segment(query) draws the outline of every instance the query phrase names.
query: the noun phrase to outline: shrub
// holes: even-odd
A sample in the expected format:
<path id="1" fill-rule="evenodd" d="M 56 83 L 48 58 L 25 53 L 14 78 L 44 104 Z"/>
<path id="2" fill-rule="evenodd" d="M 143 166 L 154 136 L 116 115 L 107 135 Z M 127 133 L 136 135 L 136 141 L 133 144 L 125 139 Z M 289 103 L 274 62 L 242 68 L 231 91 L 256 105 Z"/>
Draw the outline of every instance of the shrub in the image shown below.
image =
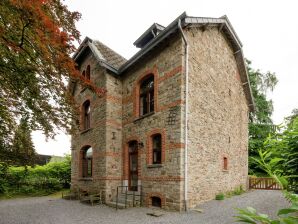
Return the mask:
<path id="1" fill-rule="evenodd" d="M 64 188 L 68 188 L 70 186 L 71 176 L 71 161 L 69 155 L 65 160 L 58 162 L 51 162 L 43 166 L 27 167 L 7 167 L 0 163 L 0 194 L 10 195 L 19 194 L 42 195 L 51 193 L 60 190 L 64 187 Z"/>
<path id="2" fill-rule="evenodd" d="M 220 193 L 216 195 L 215 199 L 218 200 L 224 200 L 225 199 L 225 195 L 222 193 Z"/>

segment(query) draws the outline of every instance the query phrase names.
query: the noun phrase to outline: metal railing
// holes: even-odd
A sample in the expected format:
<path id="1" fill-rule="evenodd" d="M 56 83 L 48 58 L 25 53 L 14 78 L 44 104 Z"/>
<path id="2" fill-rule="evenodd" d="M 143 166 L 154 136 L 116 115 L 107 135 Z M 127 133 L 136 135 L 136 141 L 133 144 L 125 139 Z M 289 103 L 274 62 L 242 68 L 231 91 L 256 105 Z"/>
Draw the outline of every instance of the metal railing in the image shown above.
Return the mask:
<path id="1" fill-rule="evenodd" d="M 128 186 L 120 185 L 122 186 L 117 186 L 116 203 L 116 210 L 118 210 L 119 196 L 119 188 L 122 195 L 124 189 L 125 199 L 125 208 L 127 208 L 127 197 L 130 195 L 132 195 L 132 206 L 135 207 L 135 203 L 137 199 L 138 196 L 139 198 L 140 206 L 144 205 L 143 204 L 143 189 L 142 185 L 138 185 L 136 186 L 138 190 L 140 190 L 141 191 L 132 191 L 132 193 L 129 193 Z M 139 192 L 139 194 L 135 194 L 138 193 Z"/>

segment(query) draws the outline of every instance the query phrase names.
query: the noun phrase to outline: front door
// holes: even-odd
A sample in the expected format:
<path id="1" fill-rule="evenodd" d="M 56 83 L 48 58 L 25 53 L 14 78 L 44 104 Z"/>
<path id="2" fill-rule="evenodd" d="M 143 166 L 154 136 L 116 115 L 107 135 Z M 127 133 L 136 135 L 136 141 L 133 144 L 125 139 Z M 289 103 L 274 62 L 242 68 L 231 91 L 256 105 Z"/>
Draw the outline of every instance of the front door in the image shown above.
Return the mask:
<path id="1" fill-rule="evenodd" d="M 138 189 L 138 142 L 136 141 L 132 141 L 130 142 L 129 143 L 129 181 L 129 190 L 133 191 L 137 191 Z"/>

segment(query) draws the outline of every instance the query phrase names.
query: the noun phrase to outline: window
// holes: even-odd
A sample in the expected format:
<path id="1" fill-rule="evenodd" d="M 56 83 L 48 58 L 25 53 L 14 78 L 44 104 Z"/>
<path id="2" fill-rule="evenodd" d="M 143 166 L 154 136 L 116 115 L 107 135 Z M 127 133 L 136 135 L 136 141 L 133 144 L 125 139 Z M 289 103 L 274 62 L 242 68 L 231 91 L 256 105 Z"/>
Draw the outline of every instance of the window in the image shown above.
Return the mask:
<path id="1" fill-rule="evenodd" d="M 90 128 L 90 101 L 88 100 L 84 102 L 83 107 L 83 130 L 86 130 Z"/>
<path id="2" fill-rule="evenodd" d="M 152 154 L 153 152 L 152 163 L 155 164 L 161 164 L 162 158 L 161 159 L 162 155 L 162 139 L 161 134 L 157 134 L 152 136 Z"/>
<path id="3" fill-rule="evenodd" d="M 82 72 L 82 76 L 85 78 L 86 75 L 85 70 Z"/>
<path id="4" fill-rule="evenodd" d="M 161 207 L 161 198 L 154 196 L 155 197 L 151 197 L 151 205 L 155 207 Z"/>
<path id="5" fill-rule="evenodd" d="M 224 157 L 223 160 L 223 168 L 224 170 L 228 170 L 228 161 L 227 157 Z"/>
<path id="6" fill-rule="evenodd" d="M 86 79 L 89 80 L 90 80 L 90 65 L 88 65 L 86 71 Z"/>
<path id="7" fill-rule="evenodd" d="M 92 177 L 92 156 L 93 152 L 92 147 L 88 146 L 87 147 L 83 149 L 82 164 L 82 177 Z"/>
<path id="8" fill-rule="evenodd" d="M 150 76 L 141 82 L 140 89 L 140 93 L 139 106 L 140 106 L 139 110 L 140 112 L 140 116 L 142 116 L 154 111 L 154 75 L 150 75 Z"/>

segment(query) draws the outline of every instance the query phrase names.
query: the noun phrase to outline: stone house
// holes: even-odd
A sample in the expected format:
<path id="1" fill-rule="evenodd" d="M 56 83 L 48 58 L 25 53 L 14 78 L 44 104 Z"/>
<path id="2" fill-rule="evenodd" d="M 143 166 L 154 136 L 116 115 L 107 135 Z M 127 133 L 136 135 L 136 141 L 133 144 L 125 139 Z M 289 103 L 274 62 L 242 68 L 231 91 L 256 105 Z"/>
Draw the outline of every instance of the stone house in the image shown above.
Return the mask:
<path id="1" fill-rule="evenodd" d="M 245 189 L 247 184 L 248 166 L 248 112 L 254 110 L 254 105 L 240 41 L 227 17 L 213 18 L 191 17 L 184 13 L 166 27 L 155 23 L 144 32 L 133 44 L 141 49 L 128 60 L 100 42 L 87 37 L 73 57 L 83 77 L 95 86 L 107 90 L 101 98 L 87 87 L 83 87 L 74 81 L 70 83 L 71 90 L 80 108 L 80 128 L 72 137 L 72 188 L 78 188 L 90 191 L 103 191 L 106 204 L 115 198 L 117 186 L 126 186 L 129 191 L 142 192 L 144 205 L 149 206 L 153 205 L 172 210 L 182 210 L 193 207 L 201 202 L 212 199 L 219 193 L 229 191 L 241 186 Z"/>

